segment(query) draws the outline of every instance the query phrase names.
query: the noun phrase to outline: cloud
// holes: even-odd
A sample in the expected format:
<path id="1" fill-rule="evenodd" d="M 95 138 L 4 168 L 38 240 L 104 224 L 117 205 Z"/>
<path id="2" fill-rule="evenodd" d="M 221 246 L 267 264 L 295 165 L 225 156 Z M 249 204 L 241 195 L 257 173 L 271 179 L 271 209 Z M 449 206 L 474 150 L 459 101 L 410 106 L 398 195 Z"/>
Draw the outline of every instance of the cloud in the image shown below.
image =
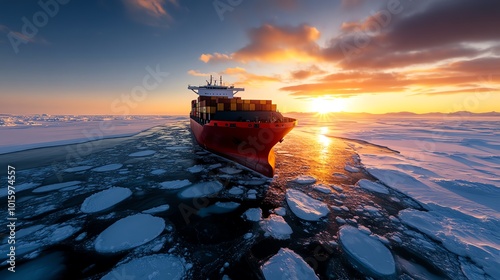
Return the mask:
<path id="1" fill-rule="evenodd" d="M 250 85 L 253 86 L 257 86 L 261 85 L 265 83 L 274 82 L 280 82 L 281 78 L 278 76 L 259 75 L 247 72 L 247 70 L 243 68 L 239 67 L 235 67 L 233 68 L 228 68 L 221 72 L 220 75 L 226 74 L 237 78 L 239 80 L 235 83 L 242 86 Z"/>
<path id="2" fill-rule="evenodd" d="M 207 62 L 218 62 L 232 60 L 242 62 L 256 61 L 271 62 L 306 61 L 315 60 L 319 47 L 316 42 L 320 36 L 320 32 L 314 27 L 305 24 L 297 26 L 281 26 L 269 24 L 265 24 L 257 28 L 254 28 L 248 31 L 248 36 L 251 42 L 235 52 L 231 54 L 222 54 L 218 53 L 210 54 L 202 54 L 200 60 Z"/>
<path id="3" fill-rule="evenodd" d="M 212 74 L 210 73 L 204 73 L 200 72 L 197 70 L 189 70 L 187 73 L 192 76 L 203 77 L 208 77 Z"/>
<path id="4" fill-rule="evenodd" d="M 199 59 L 204 62 L 206 63 L 211 62 L 221 62 L 233 60 L 231 59 L 233 58 L 229 55 L 219 53 L 216 53 L 212 54 L 202 54 Z"/>
<path id="5" fill-rule="evenodd" d="M 307 68 L 290 72 L 290 75 L 292 79 L 297 80 L 301 80 L 306 79 L 310 77 L 320 75 L 325 73 L 327 72 L 321 69 L 317 66 L 316 65 L 312 65 Z"/>
<path id="6" fill-rule="evenodd" d="M 146 25 L 162 27 L 167 26 L 173 21 L 173 17 L 167 10 L 167 5 L 178 7 L 180 6 L 176 0 L 168 0 L 170 1 L 162 0 L 122 0 L 128 12 L 133 19 L 141 23 Z"/>
<path id="7" fill-rule="evenodd" d="M 256 61 L 262 63 L 301 62 L 303 66 L 299 69 L 289 71 L 283 78 L 275 76 L 264 76 L 282 82 L 293 83 L 300 79 L 300 84 L 283 86 L 281 90 L 296 96 L 329 95 L 346 96 L 379 93 L 450 95 L 473 92 L 477 89 L 498 89 L 500 81 L 500 34 L 497 30 L 500 25 L 500 1 L 476 0 L 440 0 L 442 1 L 402 2 L 401 6 L 391 10 L 389 6 L 380 9 L 357 21 L 344 22 L 339 26 L 338 33 L 321 46 L 318 44 L 321 32 L 313 26 L 304 24 L 298 26 L 266 24 L 248 31 L 249 43 L 232 53 L 224 54 L 218 53 L 204 54 L 199 58 L 206 63 L 235 61 L 245 63 Z M 365 5 L 367 1 L 342 1 L 345 7 Z M 482 77 L 488 77 L 489 81 L 487 85 L 481 82 Z M 237 73 L 251 79 L 251 74 L 246 73 Z M 323 69 L 319 69 L 315 64 L 321 64 Z"/>

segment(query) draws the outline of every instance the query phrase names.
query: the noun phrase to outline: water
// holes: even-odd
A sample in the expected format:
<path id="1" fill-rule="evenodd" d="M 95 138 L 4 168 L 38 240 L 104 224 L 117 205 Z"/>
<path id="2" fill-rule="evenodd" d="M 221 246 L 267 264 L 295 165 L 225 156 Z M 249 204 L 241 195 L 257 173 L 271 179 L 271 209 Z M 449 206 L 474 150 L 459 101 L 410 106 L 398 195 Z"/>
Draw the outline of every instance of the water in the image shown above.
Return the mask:
<path id="1" fill-rule="evenodd" d="M 100 279 L 119 263 L 150 254 L 167 253 L 182 257 L 193 266 L 188 270 L 187 279 L 221 279 L 225 274 L 232 279 L 261 279 L 260 266 L 283 247 L 291 248 L 310 265 L 321 279 L 365 279 L 364 275 L 352 266 L 339 246 L 337 234 L 340 226 L 346 224 L 368 228 L 373 234 L 381 237 L 396 258 L 398 279 L 423 275 L 458 279 L 463 278 L 457 259 L 437 243 L 406 227 L 394 218 L 400 210 L 408 208 L 420 209 L 419 204 L 400 193 L 390 190 L 388 194 L 373 193 L 354 185 L 361 179 L 375 180 L 363 169 L 350 141 L 327 136 L 327 127 L 310 125 L 296 127 L 276 149 L 276 177 L 270 180 L 201 149 L 193 142 L 187 119 L 169 125 L 156 127 L 132 137 L 27 151 L 0 156 L 0 163 L 17 166 L 17 184 L 34 183 L 40 186 L 63 182 L 80 181 L 79 187 L 40 193 L 31 192 L 35 187 L 17 193 L 18 234 L 20 229 L 38 229 L 33 233 L 18 237 L 17 275 L 6 272 L 7 265 L 2 266 L 1 279 L 22 279 L 22 273 L 42 267 L 50 268 L 51 273 L 40 274 L 41 279 Z M 144 245 L 114 254 L 99 254 L 95 252 L 94 241 L 101 232 L 119 219 L 165 204 L 169 205 L 169 210 L 152 214 L 165 220 L 166 228 L 160 235 Z M 330 213 L 318 223 L 301 220 L 292 213 L 285 200 L 285 193 L 288 188 L 298 189 L 329 206 Z M 241 216 L 248 208 L 260 208 L 265 219 L 278 207 L 285 207 L 287 214 L 283 217 L 293 231 L 290 239 L 276 240 L 264 234 L 258 223 L 244 220 Z M 134 193 L 130 198 L 106 210 L 86 215 L 79 210 L 83 201 L 92 194 L 112 186 L 128 188 Z M 162 189 L 160 183 L 175 180 L 188 180 L 192 183 L 216 181 L 222 184 L 222 190 L 210 196 L 198 198 L 183 198 L 178 195 L 185 188 L 178 190 Z M 293 181 L 298 175 L 308 175 L 317 179 L 316 183 L 335 188 L 328 194 L 314 189 L 312 184 L 303 185 Z M 100 173 L 89 169 L 77 172 L 62 172 L 68 168 L 83 166 L 99 167 L 110 164 L 122 164 L 120 169 Z M 240 205 L 233 210 L 203 212 L 202 216 L 195 214 L 200 210 L 212 206 L 217 202 L 234 202 Z M 66 236 L 54 235 L 55 229 L 65 227 L 72 230 Z M 381 147 L 368 145 L 368 149 L 390 154 L 394 151 Z M 150 150 L 145 157 L 130 156 L 135 153 Z M 6 239 L 2 238 L 2 255 L 5 260 Z M 242 171 L 236 174 L 228 174 L 226 167 Z M 229 191 L 235 187 L 244 191 L 240 194 L 233 194 Z M 347 172 L 346 166 L 359 168 L 359 172 Z M 36 279 L 35 274 L 29 274 L 28 279 Z M 1 235 L 9 233 L 2 227 Z M 20 249 L 27 251 L 21 255 Z"/>

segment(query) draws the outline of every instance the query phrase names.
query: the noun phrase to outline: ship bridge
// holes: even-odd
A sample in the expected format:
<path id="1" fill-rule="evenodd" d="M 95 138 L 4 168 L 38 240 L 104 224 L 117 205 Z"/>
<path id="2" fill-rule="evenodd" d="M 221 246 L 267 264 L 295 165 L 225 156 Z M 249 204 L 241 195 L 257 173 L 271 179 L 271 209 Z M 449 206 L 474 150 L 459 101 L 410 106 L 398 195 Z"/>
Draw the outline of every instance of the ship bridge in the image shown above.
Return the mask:
<path id="1" fill-rule="evenodd" d="M 201 86 L 193 86 L 189 85 L 188 88 L 200 96 L 211 96 L 222 97 L 233 98 L 235 94 L 241 91 L 244 91 L 244 88 L 236 88 L 232 85 L 224 85 L 222 80 L 222 76 L 220 76 L 220 82 L 217 86 L 217 80 L 213 81 L 211 74 L 210 81 L 207 81 L 207 85 Z"/>

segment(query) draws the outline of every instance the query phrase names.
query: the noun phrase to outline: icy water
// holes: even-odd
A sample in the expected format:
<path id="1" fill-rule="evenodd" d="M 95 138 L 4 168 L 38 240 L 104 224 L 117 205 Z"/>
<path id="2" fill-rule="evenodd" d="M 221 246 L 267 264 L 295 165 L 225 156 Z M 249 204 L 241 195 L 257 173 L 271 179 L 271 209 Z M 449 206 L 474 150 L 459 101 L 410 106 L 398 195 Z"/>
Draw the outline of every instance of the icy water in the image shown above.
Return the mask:
<path id="1" fill-rule="evenodd" d="M 268 179 L 203 150 L 193 142 L 187 119 L 176 123 L 156 127 L 132 137 L 20 152 L 0 156 L 2 166 L 9 164 L 16 167 L 16 200 L 17 234 L 16 274 L 7 271 L 6 259 L 8 230 L 2 226 L 0 279 L 102 279 L 139 279 L 115 268 L 125 263 L 148 255 L 165 254 L 177 257 L 187 279 L 264 279 L 261 266 L 282 248 L 289 248 L 302 257 L 320 279 L 366 279 L 365 271 L 354 264 L 339 243 L 338 230 L 343 225 L 351 225 L 376 238 L 390 250 L 396 261 L 396 279 L 465 279 L 457 256 L 444 249 L 440 244 L 405 226 L 396 218 L 399 210 L 411 208 L 422 210 L 415 201 L 389 188 L 379 189 L 361 188 L 357 182 L 362 179 L 376 181 L 363 168 L 350 140 L 328 137 L 321 126 L 296 127 L 276 149 L 276 177 Z M 302 220 L 291 211 L 285 197 L 288 189 L 295 189 L 328 206 L 328 214 L 317 221 Z M 291 234 L 274 235 L 265 230 L 270 215 L 280 215 L 292 230 Z M 132 219 L 140 213 L 152 221 L 143 225 L 146 229 L 120 228 L 116 231 L 110 231 L 122 218 Z M 143 230 L 144 240 L 132 240 L 122 249 L 112 247 L 113 233 L 117 240 L 135 230 Z M 100 201 L 97 193 L 115 187 L 112 194 L 122 193 L 123 199 L 114 202 Z M 254 222 L 243 214 L 249 209 L 260 209 L 263 215 Z M 107 230 L 111 235 L 109 251 L 104 252 L 102 237 Z M 395 151 L 373 145 L 368 148 L 389 154 Z M 304 182 L 305 176 L 311 176 L 315 182 Z M 8 180 L 2 172 L 2 183 Z M 147 231 L 158 226 L 158 232 Z M 3 202 L 6 192 L 2 189 Z"/>

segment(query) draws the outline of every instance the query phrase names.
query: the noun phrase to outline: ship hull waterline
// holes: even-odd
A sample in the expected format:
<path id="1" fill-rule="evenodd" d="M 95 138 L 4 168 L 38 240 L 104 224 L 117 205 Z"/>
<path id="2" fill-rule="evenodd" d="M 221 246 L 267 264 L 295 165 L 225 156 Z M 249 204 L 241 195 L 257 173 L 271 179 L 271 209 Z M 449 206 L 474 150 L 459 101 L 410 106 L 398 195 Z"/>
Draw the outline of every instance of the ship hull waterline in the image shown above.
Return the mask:
<path id="1" fill-rule="evenodd" d="M 204 124 L 200 123 L 194 119 L 190 117 L 190 126 L 195 139 L 200 146 L 209 151 L 234 161 L 267 177 L 273 177 L 275 168 L 275 155 L 272 149 L 276 143 L 280 142 L 286 134 L 294 128 L 296 122 L 282 123 L 272 123 L 260 124 L 244 122 L 230 122 L 214 121 Z"/>

